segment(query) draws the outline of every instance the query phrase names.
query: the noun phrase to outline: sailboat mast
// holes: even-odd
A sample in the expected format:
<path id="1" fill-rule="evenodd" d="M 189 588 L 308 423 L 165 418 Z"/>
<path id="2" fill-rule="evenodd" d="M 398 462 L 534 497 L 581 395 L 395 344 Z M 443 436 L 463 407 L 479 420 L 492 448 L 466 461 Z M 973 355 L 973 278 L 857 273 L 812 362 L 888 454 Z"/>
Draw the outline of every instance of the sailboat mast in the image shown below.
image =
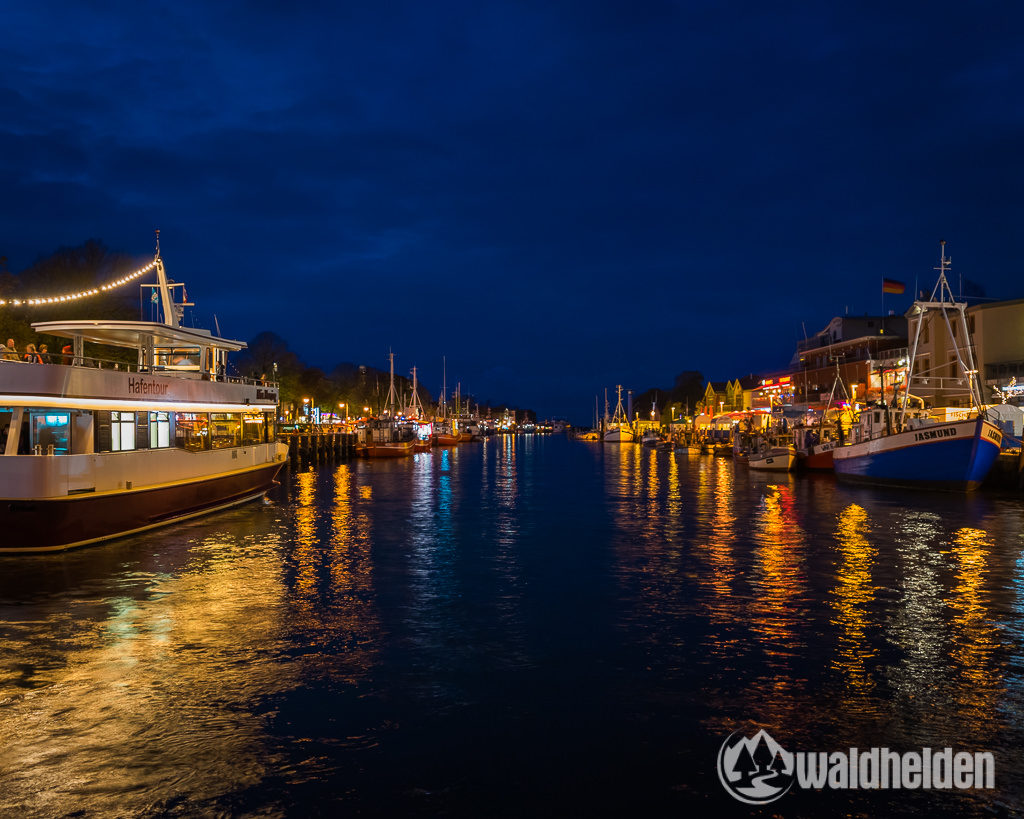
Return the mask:
<path id="1" fill-rule="evenodd" d="M 418 395 L 417 367 L 411 367 L 412 383 L 412 395 L 409 403 L 410 413 L 418 418 L 422 418 L 424 414 L 423 408 Z"/>
<path id="2" fill-rule="evenodd" d="M 388 411 L 389 417 L 393 418 L 395 415 L 395 406 L 397 399 L 394 378 L 394 352 L 389 350 L 389 364 L 390 368 L 389 381 L 389 390 L 387 399 Z"/>

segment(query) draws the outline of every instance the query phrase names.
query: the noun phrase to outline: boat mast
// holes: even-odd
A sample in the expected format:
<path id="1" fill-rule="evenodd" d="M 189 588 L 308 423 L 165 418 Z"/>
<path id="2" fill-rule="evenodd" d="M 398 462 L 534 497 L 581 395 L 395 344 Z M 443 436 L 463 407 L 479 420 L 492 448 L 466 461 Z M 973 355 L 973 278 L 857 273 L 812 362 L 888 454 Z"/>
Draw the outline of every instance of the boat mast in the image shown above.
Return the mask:
<path id="1" fill-rule="evenodd" d="M 176 328 L 180 326 L 180 319 L 178 308 L 172 297 L 160 251 L 159 238 L 160 229 L 156 229 L 156 245 L 154 262 L 156 269 L 163 316 L 163 324 Z"/>
<path id="2" fill-rule="evenodd" d="M 443 380 L 441 396 L 440 412 L 442 420 L 446 418 L 446 357 L 443 355 Z"/>
<path id="3" fill-rule="evenodd" d="M 959 366 L 966 378 L 972 408 L 980 412 L 982 403 L 975 362 L 965 314 L 966 303 L 955 301 L 946 275 L 952 260 L 945 256 L 945 241 L 941 239 L 940 266 L 934 270 L 939 271 L 939 276 L 928 301 L 915 301 L 907 316 L 914 326 L 912 345 L 910 351 L 906 387 L 904 391 L 900 417 L 901 427 L 907 410 L 921 329 L 926 313 L 930 310 L 940 311 Z M 961 346 L 951 324 L 949 313 L 956 310 L 956 319 L 963 342 Z"/>
<path id="4" fill-rule="evenodd" d="M 395 414 L 395 406 L 397 399 L 394 380 L 394 356 L 393 352 L 389 350 L 390 376 L 389 391 L 387 401 L 389 409 L 389 417 L 393 418 Z"/>
<path id="5" fill-rule="evenodd" d="M 412 396 L 409 405 L 410 414 L 418 418 L 422 418 L 424 414 L 423 408 L 418 396 L 417 367 L 413 366 L 411 369 L 412 381 Z"/>
<path id="6" fill-rule="evenodd" d="M 622 405 L 622 386 L 617 384 L 617 404 L 615 412 L 613 416 L 613 421 L 621 424 L 625 415 L 625 411 Z"/>

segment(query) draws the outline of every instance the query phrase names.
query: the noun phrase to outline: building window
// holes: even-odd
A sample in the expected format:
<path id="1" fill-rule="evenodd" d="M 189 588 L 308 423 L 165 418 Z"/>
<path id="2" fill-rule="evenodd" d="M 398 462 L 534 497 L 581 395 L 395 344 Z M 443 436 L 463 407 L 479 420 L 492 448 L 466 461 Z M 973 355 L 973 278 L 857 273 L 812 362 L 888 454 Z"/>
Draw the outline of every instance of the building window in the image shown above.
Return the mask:
<path id="1" fill-rule="evenodd" d="M 166 448 L 170 447 L 170 421 L 168 412 L 151 412 L 149 415 L 149 424 L 150 448 Z"/>
<path id="2" fill-rule="evenodd" d="M 136 449 L 136 434 L 135 430 L 136 418 L 136 412 L 111 411 L 111 451 L 127 451 Z"/>

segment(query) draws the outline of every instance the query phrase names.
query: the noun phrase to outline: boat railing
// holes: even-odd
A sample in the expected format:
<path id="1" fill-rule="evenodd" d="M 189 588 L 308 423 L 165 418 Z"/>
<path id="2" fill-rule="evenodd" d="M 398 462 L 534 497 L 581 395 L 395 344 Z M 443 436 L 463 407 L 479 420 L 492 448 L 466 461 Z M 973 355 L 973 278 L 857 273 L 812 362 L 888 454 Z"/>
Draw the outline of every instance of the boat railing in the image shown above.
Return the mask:
<path id="1" fill-rule="evenodd" d="M 937 390 L 950 389 L 956 387 L 967 387 L 967 380 L 963 377 L 936 376 L 930 375 L 914 375 L 911 381 L 912 385 L 915 389 L 925 387 Z"/>
<path id="2" fill-rule="evenodd" d="M 195 370 L 180 370 L 171 368 L 151 367 L 118 360 L 86 356 L 76 357 L 59 353 L 46 356 L 49 360 L 44 359 L 43 364 L 59 365 L 92 369 L 109 370 L 205 380 L 211 381 L 278 388 L 277 382 L 265 379 L 206 372 Z M 40 362 L 29 362 L 19 358 L 9 358 L 0 356 L 0 364 L 34 366 Z"/>
<path id="3" fill-rule="evenodd" d="M 878 351 L 874 356 L 872 360 L 874 364 L 884 366 L 888 365 L 891 366 L 898 365 L 901 361 L 905 363 L 909 358 L 909 350 L 906 346 Z"/>

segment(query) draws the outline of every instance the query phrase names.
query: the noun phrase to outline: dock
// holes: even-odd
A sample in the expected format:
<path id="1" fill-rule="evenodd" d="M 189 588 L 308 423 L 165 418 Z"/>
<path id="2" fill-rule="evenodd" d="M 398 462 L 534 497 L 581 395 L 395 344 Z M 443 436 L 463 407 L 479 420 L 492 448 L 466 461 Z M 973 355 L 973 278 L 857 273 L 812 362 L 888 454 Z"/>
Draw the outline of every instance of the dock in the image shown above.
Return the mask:
<path id="1" fill-rule="evenodd" d="M 289 461 L 294 464 L 318 464 L 347 459 L 355 456 L 357 436 L 355 432 L 321 426 L 295 431 L 280 431 L 277 437 L 288 445 Z"/>

